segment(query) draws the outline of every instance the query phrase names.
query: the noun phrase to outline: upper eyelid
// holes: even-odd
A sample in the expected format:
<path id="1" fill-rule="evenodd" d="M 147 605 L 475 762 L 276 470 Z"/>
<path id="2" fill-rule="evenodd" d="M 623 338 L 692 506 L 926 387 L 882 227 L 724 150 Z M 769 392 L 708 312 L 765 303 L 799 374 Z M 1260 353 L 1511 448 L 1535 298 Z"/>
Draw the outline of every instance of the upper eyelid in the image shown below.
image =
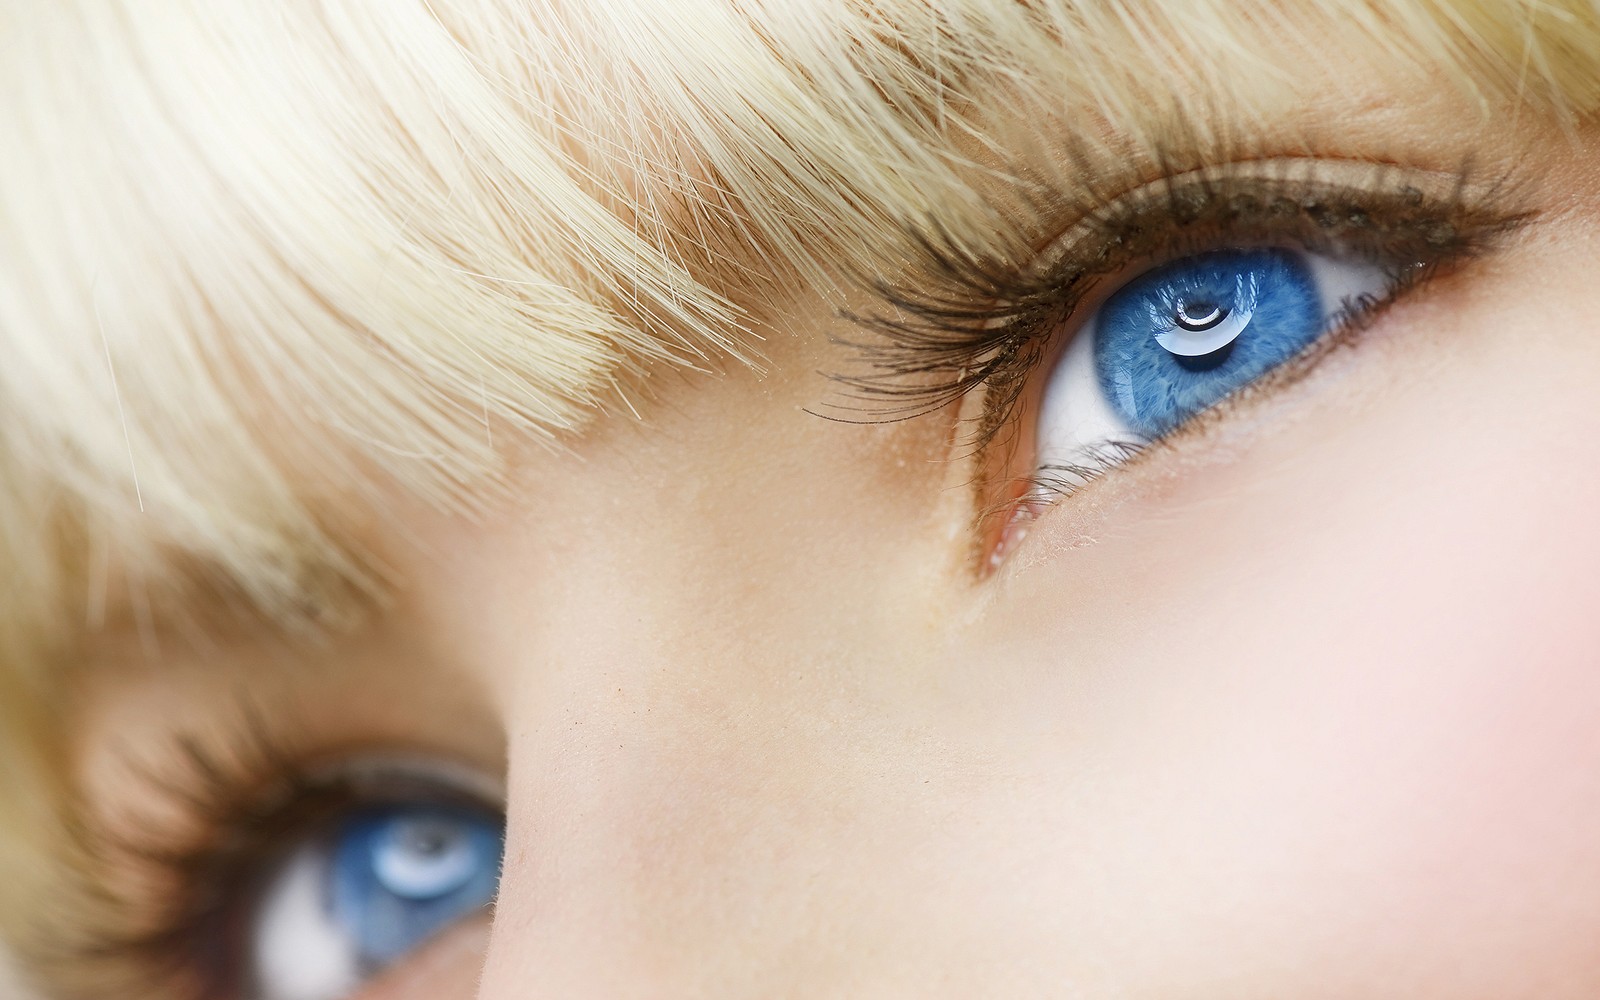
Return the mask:
<path id="1" fill-rule="evenodd" d="M 1504 186 L 1504 179 L 1481 184 L 1474 181 L 1476 170 L 1470 163 L 1462 163 L 1448 169 L 1414 166 L 1393 162 L 1351 157 L 1301 155 L 1242 157 L 1170 172 L 1131 184 L 1111 196 L 1096 196 L 1097 205 L 1105 207 L 1122 203 L 1135 204 L 1164 200 L 1171 190 L 1193 186 L 1215 188 L 1230 181 L 1255 180 L 1343 187 L 1353 189 L 1395 188 L 1393 181 L 1400 178 L 1424 196 L 1440 197 L 1484 193 Z"/>
<path id="2" fill-rule="evenodd" d="M 1107 242 L 1108 230 L 1127 220 L 1161 216 L 1160 222 L 1185 227 L 1204 222 L 1203 213 L 1225 209 L 1230 198 L 1271 192 L 1301 214 L 1327 207 L 1330 200 L 1349 207 L 1361 201 L 1390 210 L 1408 206 L 1424 216 L 1461 215 L 1460 223 L 1476 227 L 1490 224 L 1495 218 L 1518 219 L 1525 214 L 1515 206 L 1523 200 L 1524 179 L 1511 169 L 1483 176 L 1469 158 L 1452 169 L 1417 167 L 1367 159 L 1305 156 L 1265 156 L 1237 158 L 1145 179 L 1118 189 L 1112 194 L 1092 194 L 1051 210 L 1064 217 L 1028 250 L 1025 265 L 1015 268 L 1020 285 L 1032 280 L 1060 284 L 1063 264 L 1076 258 L 1080 264 L 1090 264 L 1098 245 Z M 990 305 L 1003 310 L 1008 303 L 997 300 Z"/>
<path id="3" fill-rule="evenodd" d="M 315 783 L 342 786 L 356 795 L 374 797 L 394 793 L 397 785 L 408 784 L 449 790 L 484 806 L 505 809 L 508 793 L 505 778 L 457 760 L 439 755 L 407 750 L 377 750 L 347 755 L 321 767 L 308 769 L 308 777 Z"/>
<path id="4" fill-rule="evenodd" d="M 1125 266 L 1096 275 L 1095 287 L 1071 297 L 1068 312 L 1078 312 L 1088 301 L 1103 297 L 1101 285 L 1117 286 L 1117 273 L 1129 278 L 1174 259 L 1227 241 L 1214 238 L 1226 234 L 1245 244 L 1256 239 L 1297 241 L 1303 249 L 1348 256 L 1368 251 L 1372 261 L 1392 270 L 1390 296 L 1404 292 L 1417 274 L 1480 252 L 1491 238 L 1524 225 L 1535 213 L 1520 207 L 1521 199 L 1512 200 L 1512 179 L 1505 175 L 1489 182 L 1475 182 L 1469 163 L 1452 173 L 1362 161 L 1278 158 L 1224 164 L 1174 175 L 1133 189 L 1104 211 L 1122 211 L 1135 218 L 1171 210 L 1182 193 L 1199 190 L 1204 197 L 1195 203 L 1197 218 L 1178 220 L 1180 226 L 1194 225 L 1207 209 L 1221 209 L 1224 217 L 1210 220 L 1213 230 L 1200 229 L 1199 246 L 1172 246 L 1162 256 L 1129 254 L 1138 267 Z M 1035 264 L 1035 272 L 1048 287 L 1061 287 L 1080 239 L 1093 245 L 1098 219 L 1087 219 L 1066 230 Z M 1260 218 L 1239 221 L 1229 216 L 1228 199 L 1240 184 L 1260 184 L 1252 194 L 1271 192 L 1291 206 L 1273 223 Z M 1325 220 L 1312 218 L 1319 211 L 1339 216 Z M 1395 220 L 1385 215 L 1414 213 L 1410 219 Z M 1348 213 L 1363 212 L 1360 223 Z M 1319 232 L 1305 226 L 1313 220 Z M 1237 230 L 1223 232 L 1237 221 Z"/>
<path id="5" fill-rule="evenodd" d="M 1278 222 L 1307 222 L 1316 212 L 1367 208 L 1392 212 L 1410 209 L 1421 219 L 1441 225 L 1437 246 L 1444 253 L 1451 238 L 1461 234 L 1447 230 L 1478 229 L 1500 218 L 1520 218 L 1523 213 L 1498 206 L 1516 189 L 1513 176 L 1503 174 L 1479 183 L 1470 161 L 1451 171 L 1351 159 L 1300 157 L 1279 157 L 1231 161 L 1168 175 L 1132 188 L 1072 221 L 1041 248 L 1028 270 L 1030 275 L 1058 281 L 1064 262 L 1081 258 L 1121 220 L 1164 214 L 1164 221 L 1183 227 L 1208 223 L 1217 225 L 1237 222 L 1237 198 L 1271 194 L 1284 206 Z M 1344 223 L 1356 228 L 1350 219 L 1329 220 L 1324 229 L 1332 231 Z M 1242 224 L 1262 225 L 1261 217 Z M 1189 218 L 1179 216 L 1185 208 L 1193 213 Z M 1207 220 L 1207 211 L 1219 217 Z"/>

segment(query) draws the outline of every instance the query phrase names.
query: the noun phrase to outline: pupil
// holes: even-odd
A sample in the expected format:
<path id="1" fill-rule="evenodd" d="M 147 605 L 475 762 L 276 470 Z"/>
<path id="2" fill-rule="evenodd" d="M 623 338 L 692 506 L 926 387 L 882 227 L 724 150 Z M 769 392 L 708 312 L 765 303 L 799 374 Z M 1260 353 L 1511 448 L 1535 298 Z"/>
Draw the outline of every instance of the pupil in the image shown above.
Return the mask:
<path id="1" fill-rule="evenodd" d="M 1195 303 L 1185 303 L 1179 306 L 1176 318 L 1177 323 L 1187 330 L 1198 332 L 1212 328 L 1227 318 L 1229 312 L 1212 302 L 1202 301 Z"/>
<path id="2" fill-rule="evenodd" d="M 1227 343 L 1217 350 L 1205 355 L 1195 356 L 1169 355 L 1180 367 L 1189 372 L 1204 372 L 1218 368 L 1227 361 L 1233 352 L 1238 340 L 1236 339 Z"/>
<path id="3" fill-rule="evenodd" d="M 1104 302 L 1095 323 L 1093 346 L 1095 371 L 1103 399 L 1132 433 L 1146 439 L 1157 439 L 1236 390 L 1281 365 L 1315 341 L 1327 326 L 1327 310 L 1306 253 L 1281 249 L 1219 250 L 1180 259 L 1131 280 Z"/>
<path id="4" fill-rule="evenodd" d="M 453 838 L 451 834 L 439 828 L 419 827 L 408 831 L 408 848 L 416 854 L 427 857 L 434 857 L 444 852 Z"/>

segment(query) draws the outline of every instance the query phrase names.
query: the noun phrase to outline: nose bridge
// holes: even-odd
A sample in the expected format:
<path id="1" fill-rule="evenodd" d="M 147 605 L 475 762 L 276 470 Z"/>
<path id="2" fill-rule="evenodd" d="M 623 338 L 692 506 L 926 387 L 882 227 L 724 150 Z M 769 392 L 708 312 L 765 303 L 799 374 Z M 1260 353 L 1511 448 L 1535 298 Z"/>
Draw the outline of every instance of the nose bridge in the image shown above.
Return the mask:
<path id="1" fill-rule="evenodd" d="M 758 411 L 774 426 L 743 427 L 692 411 L 651 438 L 660 447 L 596 446 L 581 475 L 540 495 L 541 528 L 521 548 L 496 554 L 505 573 L 494 606 L 460 611 L 495 631 L 472 639 L 474 659 L 497 664 L 510 751 L 507 854 L 482 997 L 766 997 L 794 994 L 798 982 L 818 996 L 860 973 L 855 957 L 903 924 L 893 910 L 911 895 L 905 844 L 892 821 L 920 809 L 928 742 L 917 721 L 938 615 L 933 597 L 951 546 L 927 521 L 860 488 L 896 466 L 871 447 L 840 451 L 839 430 L 782 406 Z M 906 465 L 904 494 L 925 500 L 942 469 Z"/>
<path id="2" fill-rule="evenodd" d="M 896 678 L 906 677 L 904 645 L 886 643 L 894 608 L 833 588 L 802 570 L 783 580 L 772 566 L 771 587 L 750 589 L 738 560 L 763 557 L 726 548 L 731 558 L 674 573 L 634 566 L 626 588 L 569 581 L 569 594 L 582 603 L 608 593 L 605 627 L 566 629 L 548 644 L 558 662 L 518 687 L 510 719 L 509 818 L 507 856 L 482 997 L 776 996 L 805 981 L 826 995 L 830 978 L 845 975 L 866 930 L 841 933 L 844 913 L 881 915 L 865 925 L 887 930 L 897 923 L 885 902 L 902 849 L 880 835 L 920 781 L 915 763 L 924 741 L 908 734 Z"/>
<path id="3" fill-rule="evenodd" d="M 864 866 L 848 844 L 856 823 L 871 820 L 863 762 L 869 758 L 857 720 L 804 711 L 774 687 L 740 697 L 698 696 L 658 699 L 617 686 L 610 707 L 570 713 L 561 733 L 529 731 L 512 740 L 507 856 L 483 997 L 527 996 L 526 985 L 536 983 L 551 996 L 771 996 L 783 981 L 806 981 L 822 946 L 815 933 L 850 881 L 860 882 Z"/>

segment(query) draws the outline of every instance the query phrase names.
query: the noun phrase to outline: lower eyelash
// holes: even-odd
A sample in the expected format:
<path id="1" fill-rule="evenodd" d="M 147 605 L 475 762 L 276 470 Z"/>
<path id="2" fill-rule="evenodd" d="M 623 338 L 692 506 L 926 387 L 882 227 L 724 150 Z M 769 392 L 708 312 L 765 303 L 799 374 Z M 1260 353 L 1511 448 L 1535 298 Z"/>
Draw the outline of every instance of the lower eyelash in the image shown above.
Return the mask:
<path id="1" fill-rule="evenodd" d="M 1102 477 L 1110 470 L 1127 464 L 1148 450 L 1155 443 L 1129 439 L 1103 442 L 1081 452 L 1081 463 L 1041 465 L 1034 475 L 1028 479 L 1027 497 L 1045 499 L 1050 503 L 1069 497 Z"/>
<path id="2" fill-rule="evenodd" d="M 1050 506 L 1075 494 L 1102 478 L 1113 469 L 1125 466 L 1150 450 L 1154 443 L 1129 439 L 1104 441 L 1079 453 L 1080 461 L 1070 464 L 1044 465 L 1018 483 L 1009 495 L 1016 498 L 991 503 L 978 511 L 976 522 L 980 524 L 1000 522 L 999 541 L 986 553 L 986 569 L 993 572 L 1004 560 L 1011 543 L 1015 541 L 1015 529 L 1036 517 Z"/>

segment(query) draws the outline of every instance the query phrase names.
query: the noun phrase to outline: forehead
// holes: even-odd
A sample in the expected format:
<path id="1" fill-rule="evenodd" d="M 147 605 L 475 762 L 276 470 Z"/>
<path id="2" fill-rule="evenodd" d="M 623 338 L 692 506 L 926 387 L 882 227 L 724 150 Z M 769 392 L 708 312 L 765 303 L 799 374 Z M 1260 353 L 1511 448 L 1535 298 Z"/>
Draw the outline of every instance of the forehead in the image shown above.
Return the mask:
<path id="1" fill-rule="evenodd" d="M 634 375 L 661 366 L 711 367 L 757 360 L 762 303 L 805 281 L 824 287 L 903 259 L 930 217 L 958 238 L 994 237 L 994 157 L 1022 177 L 1064 147 L 1071 169 L 1092 169 L 1096 147 L 1159 154 L 1172 120 L 1267 119 L 1291 105 L 1328 37 L 1423 74 L 1446 69 L 1472 88 L 1519 88 L 1535 102 L 1588 109 L 1600 96 L 1594 11 L 1579 4 L 1243 3 L 818 3 L 637 0 L 564 6 L 483 0 L 445 5 L 390 3 L 380 18 L 347 19 L 337 4 L 243 3 L 112 16 L 111 5 L 40 6 L 24 15 L 0 82 L 16 112 L 0 124 L 1 340 L 11 361 L 0 370 L 0 561 L 12 582 L 2 604 L 14 635 L 47 620 L 71 624 L 194 606 L 197 593 L 288 620 L 382 586 L 367 540 L 403 521 L 408 504 L 447 509 L 489 505 L 503 476 L 530 452 L 559 449 L 604 409 L 619 412 Z"/>

